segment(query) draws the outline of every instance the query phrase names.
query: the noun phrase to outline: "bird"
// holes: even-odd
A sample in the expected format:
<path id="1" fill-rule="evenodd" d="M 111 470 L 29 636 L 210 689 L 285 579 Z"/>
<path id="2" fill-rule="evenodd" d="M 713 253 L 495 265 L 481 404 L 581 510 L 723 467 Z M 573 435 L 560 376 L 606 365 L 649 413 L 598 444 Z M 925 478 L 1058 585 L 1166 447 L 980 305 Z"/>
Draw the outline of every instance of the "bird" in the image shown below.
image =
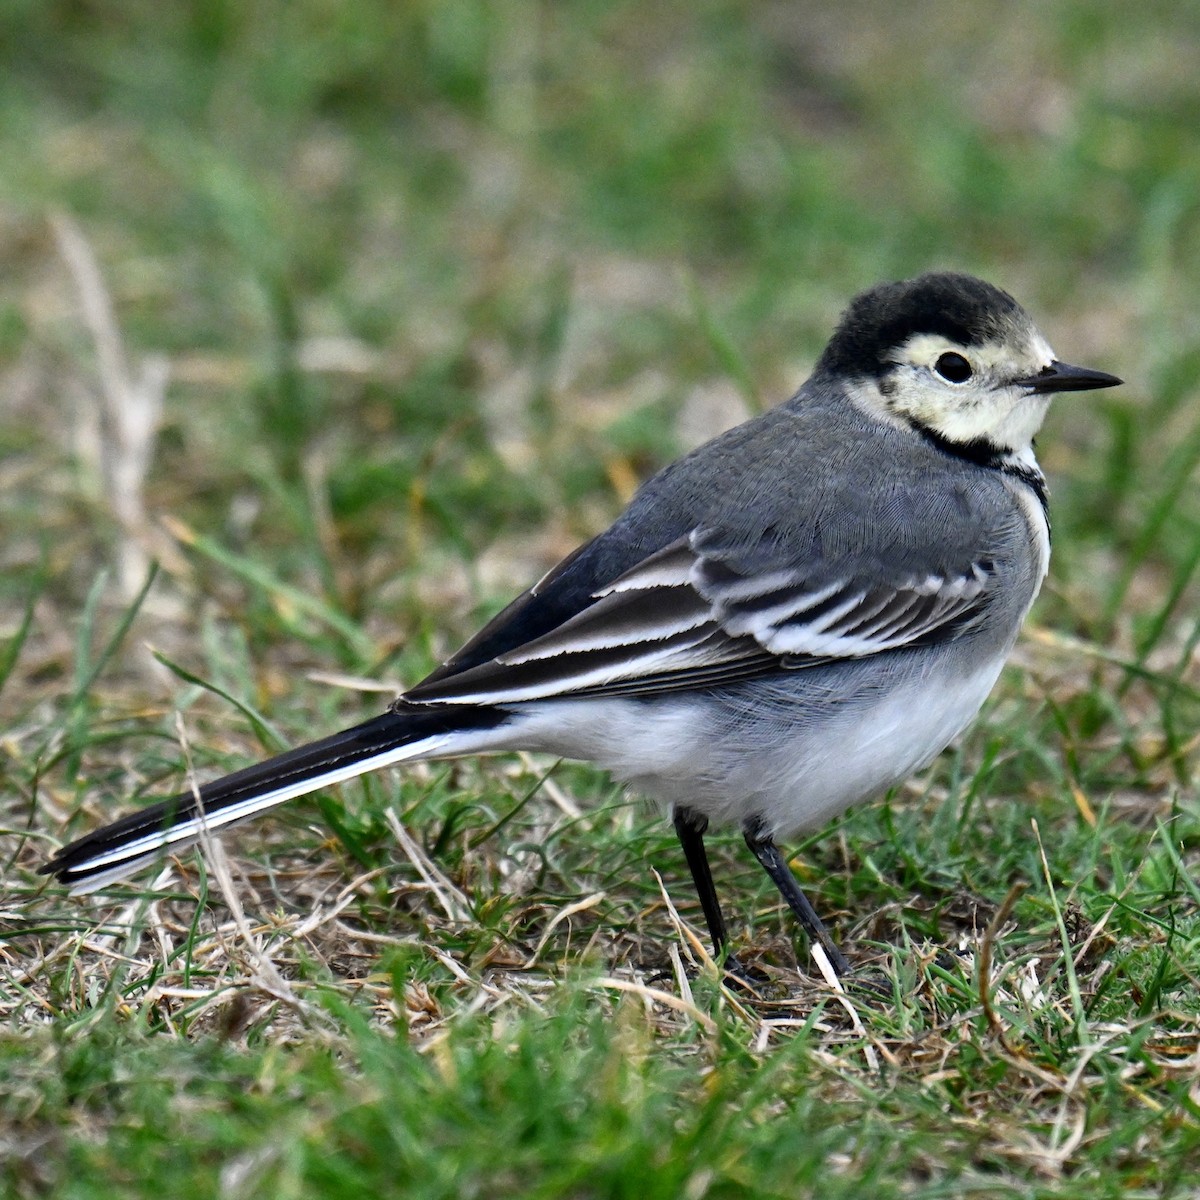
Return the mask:
<path id="1" fill-rule="evenodd" d="M 1060 361 L 1025 310 L 1004 290 L 967 274 L 942 271 L 876 286 L 852 298 L 808 379 L 793 396 L 684 455 L 646 481 L 610 527 L 569 554 L 382 714 L 124 817 L 60 848 L 40 869 L 79 894 L 102 888 L 211 833 L 306 793 L 394 764 L 518 750 L 593 762 L 664 808 L 678 836 L 715 952 L 736 964 L 703 839 L 710 825 L 734 825 L 810 938 L 820 943 L 839 976 L 852 968 L 798 884 L 778 843 L 902 782 L 930 762 L 973 720 L 995 683 L 1047 573 L 1051 546 L 1047 488 L 1032 445 L 1054 395 L 1118 386 L 1117 376 Z"/>

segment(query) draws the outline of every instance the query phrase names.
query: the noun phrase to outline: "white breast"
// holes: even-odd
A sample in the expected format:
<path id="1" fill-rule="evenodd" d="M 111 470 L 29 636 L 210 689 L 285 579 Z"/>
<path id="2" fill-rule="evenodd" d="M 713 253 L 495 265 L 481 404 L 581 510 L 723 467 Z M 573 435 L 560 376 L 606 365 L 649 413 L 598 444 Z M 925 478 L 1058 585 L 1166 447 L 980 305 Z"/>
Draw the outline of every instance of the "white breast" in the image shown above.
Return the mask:
<path id="1" fill-rule="evenodd" d="M 1010 480 L 1009 485 L 1029 526 L 1035 549 L 1035 584 L 1029 603 L 1031 607 L 1048 572 L 1051 550 L 1050 529 L 1045 510 L 1040 500 L 1030 487 L 1017 480 Z"/>
<path id="2" fill-rule="evenodd" d="M 745 703 L 705 704 L 664 698 L 654 703 L 653 719 L 644 703 L 625 699 L 542 702 L 512 730 L 514 743 L 567 757 L 592 760 L 654 800 L 697 809 L 716 823 L 740 825 L 753 818 L 778 837 L 821 824 L 857 802 L 888 789 L 931 761 L 973 718 L 994 685 L 1008 651 L 963 670 L 949 670 L 944 656 L 932 676 L 911 674 L 890 686 L 885 678 L 876 701 L 848 708 L 795 695 L 798 677 Z"/>

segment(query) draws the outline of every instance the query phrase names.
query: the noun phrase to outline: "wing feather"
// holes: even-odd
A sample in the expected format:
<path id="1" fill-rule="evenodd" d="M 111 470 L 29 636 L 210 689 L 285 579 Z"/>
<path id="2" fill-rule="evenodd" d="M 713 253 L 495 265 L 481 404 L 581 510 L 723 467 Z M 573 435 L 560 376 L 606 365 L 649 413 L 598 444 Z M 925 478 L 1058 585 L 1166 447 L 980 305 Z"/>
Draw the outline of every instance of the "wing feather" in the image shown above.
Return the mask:
<path id="1" fill-rule="evenodd" d="M 995 573 L 992 561 L 982 558 L 954 574 L 929 574 L 892 580 L 815 577 L 794 566 L 771 567 L 756 573 L 740 573 L 712 552 L 697 548 L 698 534 L 666 546 L 594 593 L 590 603 L 554 628 L 484 662 L 452 674 L 437 673 L 405 695 L 410 702 L 506 704 L 553 697 L 646 695 L 687 688 L 718 686 L 757 675 L 881 653 L 956 635 L 983 611 Z"/>

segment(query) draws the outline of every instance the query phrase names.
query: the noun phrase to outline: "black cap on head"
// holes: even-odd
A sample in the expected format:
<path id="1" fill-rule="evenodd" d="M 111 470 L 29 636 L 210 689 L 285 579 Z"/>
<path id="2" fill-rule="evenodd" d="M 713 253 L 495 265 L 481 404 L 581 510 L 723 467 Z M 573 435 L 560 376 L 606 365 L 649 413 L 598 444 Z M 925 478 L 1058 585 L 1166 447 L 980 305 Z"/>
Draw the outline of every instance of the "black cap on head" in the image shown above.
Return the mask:
<path id="1" fill-rule="evenodd" d="M 880 377 L 891 367 L 890 352 L 917 334 L 937 334 L 963 346 L 980 345 L 1004 333 L 1015 321 L 1024 318 L 1023 310 L 1007 292 L 974 277 L 957 273 L 929 273 L 911 280 L 882 284 L 859 295 L 850 303 L 817 365 L 818 372 L 863 377 Z"/>

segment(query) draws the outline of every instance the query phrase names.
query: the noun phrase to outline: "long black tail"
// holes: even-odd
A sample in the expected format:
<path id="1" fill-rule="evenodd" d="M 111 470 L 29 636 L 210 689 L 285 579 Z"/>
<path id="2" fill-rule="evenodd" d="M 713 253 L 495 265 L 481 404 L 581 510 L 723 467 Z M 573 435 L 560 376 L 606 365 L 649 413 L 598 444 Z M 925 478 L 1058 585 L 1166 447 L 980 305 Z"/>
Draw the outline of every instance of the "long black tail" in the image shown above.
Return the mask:
<path id="1" fill-rule="evenodd" d="M 427 707 L 398 702 L 392 710 L 371 720 L 202 785 L 198 795 L 189 791 L 113 822 L 63 847 L 39 872 L 53 875 L 76 893 L 88 892 L 120 879 L 159 859 L 166 848 L 178 849 L 196 840 L 204 830 L 214 831 L 257 814 L 293 798 L 392 763 L 472 753 L 495 747 L 495 734 L 512 716 L 505 710 L 477 706 Z"/>

